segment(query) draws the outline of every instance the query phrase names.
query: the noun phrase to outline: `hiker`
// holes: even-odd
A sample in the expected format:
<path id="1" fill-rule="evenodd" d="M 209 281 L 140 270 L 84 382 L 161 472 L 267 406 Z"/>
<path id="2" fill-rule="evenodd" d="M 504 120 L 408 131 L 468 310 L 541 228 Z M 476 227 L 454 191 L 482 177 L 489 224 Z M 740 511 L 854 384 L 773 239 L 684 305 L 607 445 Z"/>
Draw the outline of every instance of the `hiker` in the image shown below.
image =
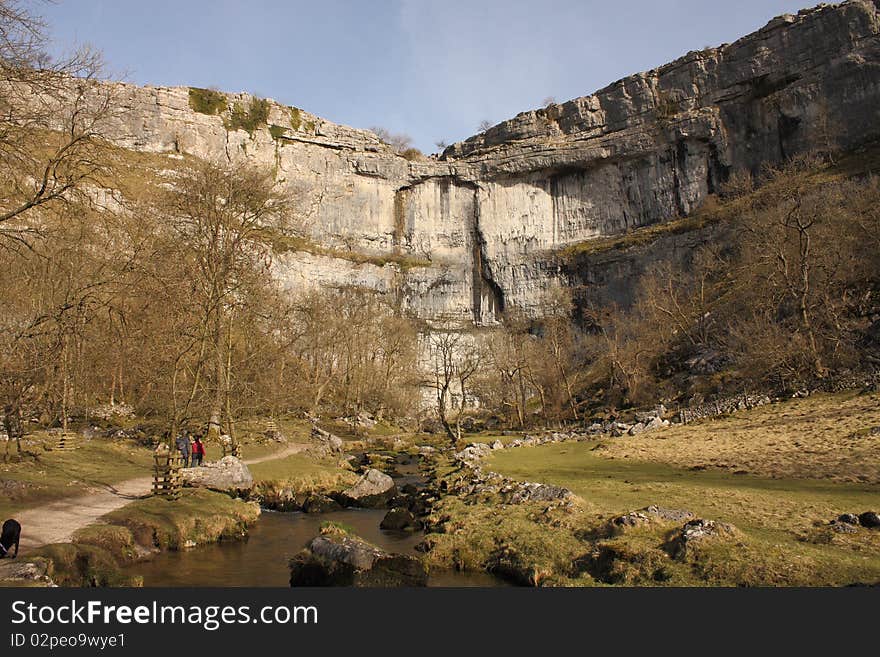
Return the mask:
<path id="1" fill-rule="evenodd" d="M 178 435 L 176 442 L 176 446 L 183 460 L 183 467 L 189 467 L 190 453 L 190 443 L 186 429 Z"/>
<path id="2" fill-rule="evenodd" d="M 192 444 L 192 467 L 196 467 L 201 465 L 205 454 L 205 447 L 201 440 L 201 436 L 196 435 Z"/>

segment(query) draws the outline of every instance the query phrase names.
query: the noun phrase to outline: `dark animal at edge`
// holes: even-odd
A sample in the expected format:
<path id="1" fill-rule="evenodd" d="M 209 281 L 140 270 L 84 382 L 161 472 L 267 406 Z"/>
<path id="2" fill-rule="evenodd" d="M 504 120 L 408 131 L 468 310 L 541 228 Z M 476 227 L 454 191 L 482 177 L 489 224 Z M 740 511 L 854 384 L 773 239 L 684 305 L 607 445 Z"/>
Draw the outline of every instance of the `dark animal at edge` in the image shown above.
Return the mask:
<path id="1" fill-rule="evenodd" d="M 13 558 L 17 557 L 21 531 L 21 527 L 20 523 L 13 519 L 8 519 L 3 523 L 2 530 L 2 536 L 0 536 L 0 558 L 10 557 Z M 14 546 L 14 554 L 9 554 Z"/>

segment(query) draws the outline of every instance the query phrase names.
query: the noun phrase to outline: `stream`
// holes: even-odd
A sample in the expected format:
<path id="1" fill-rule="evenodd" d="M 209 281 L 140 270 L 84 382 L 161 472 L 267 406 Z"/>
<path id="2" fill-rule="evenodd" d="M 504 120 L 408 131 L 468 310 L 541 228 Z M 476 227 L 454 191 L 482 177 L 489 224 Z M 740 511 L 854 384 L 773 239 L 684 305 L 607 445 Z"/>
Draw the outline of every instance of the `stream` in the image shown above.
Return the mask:
<path id="1" fill-rule="evenodd" d="M 240 541 L 224 541 L 188 550 L 162 552 L 147 561 L 132 564 L 124 569 L 130 574 L 143 576 L 144 587 L 288 587 L 290 576 L 288 560 L 319 534 L 322 523 L 331 521 L 347 525 L 359 537 L 389 552 L 418 556 L 415 546 L 424 538 L 423 532 L 401 532 L 382 530 L 379 526 L 388 509 L 348 509 L 327 513 L 279 512 L 264 509 L 259 519 L 250 527 L 247 539 Z M 427 585 L 434 587 L 486 587 L 507 586 L 503 581 L 485 572 L 431 571 Z M 415 462 L 397 463 L 393 478 L 398 488 L 408 483 L 423 482 Z"/>

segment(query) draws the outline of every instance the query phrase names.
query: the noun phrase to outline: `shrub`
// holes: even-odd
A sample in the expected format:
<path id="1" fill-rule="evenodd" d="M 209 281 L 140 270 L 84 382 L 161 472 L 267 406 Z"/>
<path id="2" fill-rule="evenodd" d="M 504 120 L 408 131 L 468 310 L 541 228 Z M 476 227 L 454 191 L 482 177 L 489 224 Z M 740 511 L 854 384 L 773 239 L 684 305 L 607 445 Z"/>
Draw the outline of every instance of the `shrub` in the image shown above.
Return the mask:
<path id="1" fill-rule="evenodd" d="M 294 131 L 298 131 L 302 125 L 302 121 L 301 112 L 298 108 L 294 107 L 289 108 L 291 126 Z"/>
<path id="2" fill-rule="evenodd" d="M 277 140 L 280 139 L 286 135 L 288 129 L 283 127 L 276 124 L 269 125 L 269 131 L 272 137 Z"/>
<path id="3" fill-rule="evenodd" d="M 197 88 L 190 87 L 189 90 L 189 105 L 194 111 L 208 115 L 216 115 L 226 110 L 227 106 L 226 96 L 221 92 L 209 89 Z"/>
<path id="4" fill-rule="evenodd" d="M 424 159 L 424 155 L 419 149 L 415 148 L 408 148 L 399 153 L 401 156 L 410 161 L 416 161 Z"/>
<path id="5" fill-rule="evenodd" d="M 269 108 L 269 101 L 264 99 L 252 98 L 247 108 L 243 103 L 236 102 L 232 108 L 230 115 L 225 123 L 227 130 L 235 130 L 239 129 L 247 131 L 251 136 L 258 127 L 266 124 L 268 120 Z"/>

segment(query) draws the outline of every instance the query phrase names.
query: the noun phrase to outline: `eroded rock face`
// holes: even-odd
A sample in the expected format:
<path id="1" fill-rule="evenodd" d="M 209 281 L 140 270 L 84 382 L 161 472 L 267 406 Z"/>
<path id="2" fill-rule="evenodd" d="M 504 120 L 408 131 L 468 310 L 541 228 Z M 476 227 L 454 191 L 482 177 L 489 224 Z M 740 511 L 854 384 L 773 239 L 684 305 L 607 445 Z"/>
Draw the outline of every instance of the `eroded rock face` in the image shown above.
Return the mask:
<path id="1" fill-rule="evenodd" d="M 226 492 L 248 491 L 253 487 L 254 481 L 250 472 L 244 462 L 233 456 L 226 456 L 217 461 L 193 468 L 185 468 L 181 470 L 183 480 L 186 485 Z"/>
<path id="2" fill-rule="evenodd" d="M 731 44 L 688 54 L 667 65 L 619 80 L 594 94 L 523 113 L 446 150 L 441 157 L 411 162 L 397 155 L 370 132 L 337 125 L 303 111 L 270 102 L 268 122 L 251 133 L 224 127 L 224 116 L 199 113 L 190 106 L 189 89 L 116 85 L 124 110 L 110 129 L 119 146 L 169 157 L 169 167 L 184 154 L 230 163 L 247 162 L 275 170 L 278 187 L 289 193 L 295 208 L 291 216 L 309 218 L 300 228 L 317 248 L 288 251 L 274 257 L 275 276 L 293 292 L 318 286 L 361 286 L 394 297 L 404 311 L 434 322 L 492 324 L 503 307 L 514 305 L 539 315 L 543 293 L 557 281 L 577 283 L 592 298 L 625 297 L 631 287 L 626 282 L 651 259 L 672 257 L 713 236 L 712 231 L 670 238 L 661 252 L 650 245 L 630 259 L 589 257 L 568 265 L 558 263 L 551 254 L 564 246 L 690 214 L 736 170 L 750 171 L 808 150 L 852 147 L 880 136 L 880 9 L 875 1 L 855 0 L 779 17 L 760 30 Z M 248 94 L 227 94 L 227 106 L 252 101 Z M 352 253 L 371 256 L 369 260 L 345 256 Z"/>

